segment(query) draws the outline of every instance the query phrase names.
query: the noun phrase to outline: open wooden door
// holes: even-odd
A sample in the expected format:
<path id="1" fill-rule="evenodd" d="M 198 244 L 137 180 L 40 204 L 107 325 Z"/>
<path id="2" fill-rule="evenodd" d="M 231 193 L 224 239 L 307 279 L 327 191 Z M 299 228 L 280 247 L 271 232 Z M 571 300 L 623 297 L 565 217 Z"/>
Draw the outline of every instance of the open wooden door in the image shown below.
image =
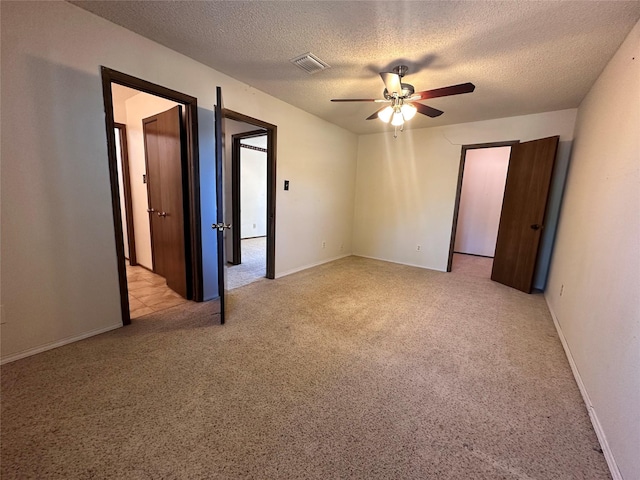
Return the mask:
<path id="1" fill-rule="evenodd" d="M 181 106 L 176 106 L 169 110 L 143 120 L 148 193 L 149 203 L 148 210 L 150 217 L 153 270 L 165 278 L 169 287 L 185 298 L 189 298 L 186 259 L 183 175 L 183 137 L 181 117 Z"/>
<path id="2" fill-rule="evenodd" d="M 513 145 L 510 157 L 491 279 L 530 294 L 537 260 L 539 243 L 542 232 L 550 184 L 559 140 L 558 136 L 546 138 Z"/>
<path id="3" fill-rule="evenodd" d="M 216 87 L 216 98 L 217 102 L 214 108 L 215 116 L 215 151 L 216 173 L 216 198 L 217 212 L 216 223 L 211 226 L 217 230 L 217 252 L 218 274 L 218 289 L 220 297 L 220 308 L 221 324 L 225 324 L 226 306 L 226 264 L 225 241 L 226 232 L 232 227 L 225 222 L 225 216 L 224 195 L 225 189 L 224 180 L 225 176 L 224 155 L 225 150 L 224 146 L 225 136 L 223 107 L 223 103 L 221 87 Z"/>

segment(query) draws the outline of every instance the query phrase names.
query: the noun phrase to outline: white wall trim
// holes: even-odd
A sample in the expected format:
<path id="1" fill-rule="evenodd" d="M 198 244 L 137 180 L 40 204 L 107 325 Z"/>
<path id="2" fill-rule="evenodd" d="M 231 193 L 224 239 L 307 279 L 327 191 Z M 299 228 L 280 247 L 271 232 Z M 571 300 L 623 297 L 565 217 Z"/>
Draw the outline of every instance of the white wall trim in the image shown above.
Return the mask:
<path id="1" fill-rule="evenodd" d="M 78 336 L 68 337 L 61 340 L 25 350 L 25 351 L 5 357 L 0 360 L 0 365 L 8 363 L 40 353 L 81 340 L 122 327 L 122 322 L 118 323 L 118 324 L 103 328 L 84 333 Z"/>
<path id="2" fill-rule="evenodd" d="M 392 263 L 402 265 L 414 267 L 438 272 L 447 273 L 446 270 L 443 270 L 422 265 L 415 264 L 387 259 L 379 257 L 364 255 L 355 253 L 352 255 L 356 256 Z"/>
<path id="3" fill-rule="evenodd" d="M 598 418 L 580 374 L 560 325 L 554 312 L 546 298 L 545 299 L 550 312 L 565 353 L 570 365 L 572 372 L 582 396 L 590 418 L 604 455 L 606 461 L 613 479 L 614 480 L 625 480 L 621 474 L 609 445 L 606 436 Z"/>
<path id="4" fill-rule="evenodd" d="M 304 270 L 327 263 L 347 257 L 353 255 L 350 253 L 345 253 L 347 254 L 342 254 L 338 256 L 330 258 L 317 262 L 283 272 L 277 273 L 275 276 L 276 279 Z"/>

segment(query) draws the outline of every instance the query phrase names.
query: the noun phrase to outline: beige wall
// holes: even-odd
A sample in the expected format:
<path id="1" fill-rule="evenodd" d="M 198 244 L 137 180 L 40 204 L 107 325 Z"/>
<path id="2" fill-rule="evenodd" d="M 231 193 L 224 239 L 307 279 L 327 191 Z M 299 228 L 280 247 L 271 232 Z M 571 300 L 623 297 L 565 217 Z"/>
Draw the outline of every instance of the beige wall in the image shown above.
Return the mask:
<path id="1" fill-rule="evenodd" d="M 462 145 L 518 140 L 525 141 L 560 134 L 559 162 L 566 163 L 573 134 L 576 109 L 425 129 L 409 130 L 399 134 L 395 140 L 390 133 L 359 136 L 354 233 L 354 254 L 443 271 L 447 266 L 460 160 Z"/>
<path id="2" fill-rule="evenodd" d="M 141 93 L 137 90 L 120 85 L 114 84 L 112 86 L 112 98 L 114 118 L 114 122 L 125 124 L 127 120 L 126 115 L 126 101 L 130 98 Z"/>
<path id="3" fill-rule="evenodd" d="M 621 476 L 615 478 L 640 479 L 640 172 L 640 24 L 638 24 L 612 59 L 580 106 L 577 119 L 574 146 L 548 285 L 545 296 L 563 335 L 597 429 L 610 448 L 609 460 L 615 459 Z"/>
<path id="4" fill-rule="evenodd" d="M 278 185 L 286 178 L 292 180 L 292 192 L 277 192 L 276 276 L 335 257 L 335 244 L 344 244 L 346 252 L 350 247 L 357 136 L 265 94 L 171 50 L 65 2 L 1 2 L 1 56 L 2 230 L 1 301 L 3 313 L 1 336 L 2 361 L 7 361 L 120 326 L 121 322 L 115 242 L 108 167 L 100 66 L 105 66 L 198 98 L 204 286 L 206 298 L 217 297 L 216 234 L 207 226 L 215 222 L 215 190 L 213 109 L 216 84 L 223 88 L 226 107 L 278 126 Z M 332 247 L 320 248 L 325 237 Z"/>

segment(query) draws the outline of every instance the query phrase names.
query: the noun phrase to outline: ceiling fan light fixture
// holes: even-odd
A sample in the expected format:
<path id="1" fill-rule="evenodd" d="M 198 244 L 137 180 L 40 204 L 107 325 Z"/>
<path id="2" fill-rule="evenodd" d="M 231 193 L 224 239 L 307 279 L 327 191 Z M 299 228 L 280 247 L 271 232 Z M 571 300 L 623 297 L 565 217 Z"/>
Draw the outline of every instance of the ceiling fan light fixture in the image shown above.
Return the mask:
<path id="1" fill-rule="evenodd" d="M 379 119 L 385 123 L 389 123 L 394 112 L 394 110 L 392 106 L 386 106 L 385 108 L 378 112 L 378 115 Z"/>
<path id="2" fill-rule="evenodd" d="M 391 121 L 391 125 L 396 126 L 402 126 L 404 123 L 404 119 L 401 111 L 399 107 L 394 111 L 393 116 Z"/>
<path id="3" fill-rule="evenodd" d="M 410 120 L 415 116 L 417 112 L 417 108 L 413 105 L 405 103 L 406 104 L 403 104 L 401 108 L 402 116 L 403 116 L 405 121 L 409 121 Z"/>

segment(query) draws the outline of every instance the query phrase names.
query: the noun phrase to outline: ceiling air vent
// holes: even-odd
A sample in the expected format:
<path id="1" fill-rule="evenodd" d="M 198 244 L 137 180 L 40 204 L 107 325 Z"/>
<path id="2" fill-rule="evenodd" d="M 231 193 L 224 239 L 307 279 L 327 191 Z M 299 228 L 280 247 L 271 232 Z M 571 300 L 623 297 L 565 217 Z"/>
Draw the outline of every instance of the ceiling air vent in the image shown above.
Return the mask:
<path id="1" fill-rule="evenodd" d="M 294 58 L 290 60 L 293 64 L 310 74 L 314 74 L 325 69 L 330 68 L 330 66 L 311 53 L 309 52 Z"/>

